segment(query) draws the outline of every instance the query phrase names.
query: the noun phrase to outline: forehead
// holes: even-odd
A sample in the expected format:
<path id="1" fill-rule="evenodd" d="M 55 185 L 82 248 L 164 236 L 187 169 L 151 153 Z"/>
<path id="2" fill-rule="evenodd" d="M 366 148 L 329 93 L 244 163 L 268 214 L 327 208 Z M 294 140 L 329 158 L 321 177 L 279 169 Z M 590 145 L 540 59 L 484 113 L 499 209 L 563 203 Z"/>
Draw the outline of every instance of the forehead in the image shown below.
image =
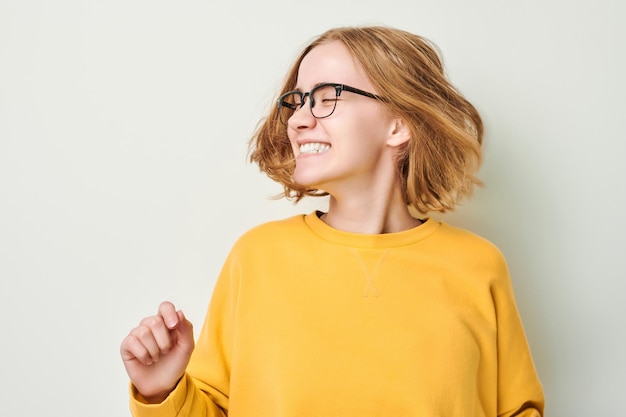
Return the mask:
<path id="1" fill-rule="evenodd" d="M 354 87 L 361 88 L 370 88 L 371 86 L 360 63 L 355 59 L 343 43 L 336 41 L 332 41 L 314 47 L 303 59 L 299 67 L 297 81 L 297 88 L 304 90 L 309 90 L 316 85 L 325 82 L 348 84 Z"/>

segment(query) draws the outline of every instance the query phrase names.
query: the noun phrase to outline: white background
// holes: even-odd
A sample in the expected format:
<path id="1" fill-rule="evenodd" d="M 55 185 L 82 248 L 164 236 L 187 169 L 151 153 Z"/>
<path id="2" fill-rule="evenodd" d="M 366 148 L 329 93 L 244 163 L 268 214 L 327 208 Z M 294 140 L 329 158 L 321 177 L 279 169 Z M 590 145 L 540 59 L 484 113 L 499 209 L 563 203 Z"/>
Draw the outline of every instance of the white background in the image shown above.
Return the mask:
<path id="1" fill-rule="evenodd" d="M 247 142 L 258 120 L 270 104 L 291 60 L 312 37 L 335 25 L 386 24 L 424 35 L 440 45 L 450 78 L 481 112 L 486 123 L 485 160 L 480 176 L 487 185 L 455 214 L 437 217 L 472 230 L 497 243 L 509 261 L 520 310 L 545 390 L 548 416 L 624 415 L 626 352 L 624 177 L 626 7 L 618 0 L 571 1 L 419 0 L 285 2 L 274 0 L 259 2 L 170 1 L 4 0 L 0 1 L 0 412 L 2 416 L 128 416 L 127 380 L 118 353 L 120 341 L 142 316 L 153 313 L 161 299 L 173 299 L 200 328 L 216 275 L 232 243 L 243 231 L 261 222 L 324 207 L 324 201 L 313 200 L 297 206 L 268 198 L 281 190 L 247 163 Z"/>

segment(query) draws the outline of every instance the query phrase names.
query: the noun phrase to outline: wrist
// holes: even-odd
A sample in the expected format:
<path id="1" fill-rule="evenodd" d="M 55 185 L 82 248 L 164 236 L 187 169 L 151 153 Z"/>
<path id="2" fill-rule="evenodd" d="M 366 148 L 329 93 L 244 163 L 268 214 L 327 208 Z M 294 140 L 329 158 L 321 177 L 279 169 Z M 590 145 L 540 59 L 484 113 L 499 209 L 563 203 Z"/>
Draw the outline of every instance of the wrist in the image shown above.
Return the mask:
<path id="1" fill-rule="evenodd" d="M 171 387 L 160 390 L 155 389 L 151 390 L 141 390 L 134 385 L 131 383 L 133 395 L 136 400 L 144 404 L 159 404 L 166 400 L 169 396 L 176 388 L 180 379 L 179 379 L 175 385 Z"/>

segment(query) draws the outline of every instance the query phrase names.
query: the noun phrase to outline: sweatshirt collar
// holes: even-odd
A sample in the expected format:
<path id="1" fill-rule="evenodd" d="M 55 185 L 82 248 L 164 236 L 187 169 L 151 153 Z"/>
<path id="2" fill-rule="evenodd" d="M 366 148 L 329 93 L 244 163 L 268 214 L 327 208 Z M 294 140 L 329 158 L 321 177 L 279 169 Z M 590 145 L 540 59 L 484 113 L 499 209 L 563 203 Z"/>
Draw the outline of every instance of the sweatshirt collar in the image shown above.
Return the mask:
<path id="1" fill-rule="evenodd" d="M 400 232 L 381 234 L 365 234 L 341 231 L 333 228 L 322 221 L 319 216 L 324 213 L 316 211 L 304 216 L 304 222 L 310 229 L 313 232 L 323 239 L 339 245 L 360 248 L 379 249 L 410 245 L 420 242 L 432 235 L 441 225 L 439 222 L 431 218 L 425 218 L 423 223 L 417 227 Z"/>

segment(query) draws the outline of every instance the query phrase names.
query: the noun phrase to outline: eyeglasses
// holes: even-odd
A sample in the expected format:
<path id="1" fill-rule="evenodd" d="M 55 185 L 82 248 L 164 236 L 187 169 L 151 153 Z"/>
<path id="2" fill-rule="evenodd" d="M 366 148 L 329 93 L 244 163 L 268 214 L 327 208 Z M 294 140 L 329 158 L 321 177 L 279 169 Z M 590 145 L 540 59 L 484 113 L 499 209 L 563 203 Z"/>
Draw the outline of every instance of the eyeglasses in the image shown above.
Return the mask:
<path id="1" fill-rule="evenodd" d="M 333 114 L 342 91 L 346 91 L 367 97 L 383 101 L 381 97 L 371 93 L 352 87 L 343 84 L 331 83 L 326 83 L 315 86 L 310 92 L 291 91 L 284 94 L 277 99 L 278 111 L 281 123 L 286 124 L 291 116 L 300 108 L 304 105 L 305 98 L 309 96 L 309 104 L 311 113 L 315 118 L 319 119 L 328 117 Z"/>

